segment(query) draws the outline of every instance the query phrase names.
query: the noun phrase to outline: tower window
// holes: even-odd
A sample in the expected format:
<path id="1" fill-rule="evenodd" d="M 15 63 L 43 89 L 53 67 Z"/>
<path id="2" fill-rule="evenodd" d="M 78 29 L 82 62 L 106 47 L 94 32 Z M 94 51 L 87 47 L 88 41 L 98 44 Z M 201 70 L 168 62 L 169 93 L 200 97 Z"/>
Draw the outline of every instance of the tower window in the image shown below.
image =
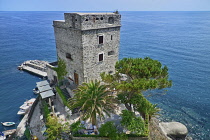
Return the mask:
<path id="1" fill-rule="evenodd" d="M 85 19 L 85 21 L 88 21 L 88 19 Z"/>
<path id="2" fill-rule="evenodd" d="M 102 20 L 103 20 L 103 17 L 99 18 Z"/>
<path id="3" fill-rule="evenodd" d="M 111 24 L 115 23 L 114 22 L 114 18 L 113 17 L 109 17 L 108 19 L 108 23 Z"/>
<path id="4" fill-rule="evenodd" d="M 99 44 L 103 44 L 103 36 L 99 36 Z"/>
<path id="5" fill-rule="evenodd" d="M 113 37 L 111 34 L 111 39 L 112 41 Z"/>
<path id="6" fill-rule="evenodd" d="M 103 61 L 104 57 L 103 59 L 103 53 L 102 53 L 100 54 L 99 55 L 99 62 Z"/>
<path id="7" fill-rule="evenodd" d="M 108 56 L 113 55 L 114 55 L 114 51 L 109 51 L 108 54 Z"/>
<path id="8" fill-rule="evenodd" d="M 99 20 L 99 18 L 96 18 L 96 20 Z"/>
<path id="9" fill-rule="evenodd" d="M 110 74 L 111 74 L 114 72 L 112 71 L 107 72 Z"/>
<path id="10" fill-rule="evenodd" d="M 66 58 L 72 60 L 73 60 L 71 54 L 70 53 L 66 53 Z"/>

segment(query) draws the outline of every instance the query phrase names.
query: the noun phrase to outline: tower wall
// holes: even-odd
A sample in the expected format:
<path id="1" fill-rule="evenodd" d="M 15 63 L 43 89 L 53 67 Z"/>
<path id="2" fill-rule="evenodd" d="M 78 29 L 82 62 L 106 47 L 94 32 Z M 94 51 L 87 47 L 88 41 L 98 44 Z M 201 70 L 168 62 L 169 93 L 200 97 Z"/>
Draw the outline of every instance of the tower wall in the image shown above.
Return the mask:
<path id="1" fill-rule="evenodd" d="M 114 73 L 115 71 L 115 64 L 118 60 L 119 52 L 120 30 L 119 26 L 115 28 L 107 28 L 95 30 L 91 30 L 83 31 L 82 36 L 83 53 L 84 75 L 85 79 L 87 79 L 87 82 L 91 80 L 98 79 L 100 80 L 100 73 L 104 72 L 109 73 Z M 103 44 L 99 44 L 99 36 L 103 36 Z M 103 61 L 99 61 L 99 54 L 103 54 Z"/>
<path id="2" fill-rule="evenodd" d="M 88 82 L 91 80 L 97 79 L 100 80 L 100 73 L 104 72 L 109 73 L 115 73 L 115 67 L 114 69 L 115 64 L 118 60 L 119 52 L 120 30 L 120 23 L 121 17 L 119 14 L 111 13 L 64 13 L 65 20 L 61 21 L 54 21 L 53 23 L 55 34 L 56 41 L 57 55 L 66 62 L 67 66 L 68 76 L 69 74 L 70 79 L 75 80 L 75 73 L 78 74 L 79 80 L 77 83 L 80 84 L 83 82 Z"/>
<path id="3" fill-rule="evenodd" d="M 55 36 L 56 40 L 56 44 L 57 56 L 66 62 L 66 69 L 68 73 L 67 76 L 72 80 L 74 80 L 74 73 L 77 73 L 78 75 L 79 83 L 81 83 L 84 81 L 83 68 L 83 50 L 81 42 L 82 42 L 81 35 L 81 31 L 67 28 L 64 28 L 54 27 Z M 66 55 L 70 54 L 71 57 L 70 58 Z"/>

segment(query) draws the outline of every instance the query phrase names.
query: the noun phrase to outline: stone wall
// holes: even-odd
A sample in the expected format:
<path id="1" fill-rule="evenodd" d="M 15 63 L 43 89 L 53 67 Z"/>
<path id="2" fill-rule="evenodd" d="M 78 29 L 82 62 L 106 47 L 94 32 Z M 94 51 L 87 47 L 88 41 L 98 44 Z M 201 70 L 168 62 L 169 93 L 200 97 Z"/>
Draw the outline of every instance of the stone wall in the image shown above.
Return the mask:
<path id="1" fill-rule="evenodd" d="M 109 138 L 105 137 L 73 137 L 72 140 L 111 140 Z M 128 140 L 148 140 L 148 138 L 146 137 L 129 137 Z M 155 139 L 158 140 L 160 139 Z"/>
<path id="2" fill-rule="evenodd" d="M 55 84 L 57 81 L 57 73 L 52 69 L 55 67 L 48 64 L 47 66 L 46 64 L 47 70 L 47 75 L 48 79 L 50 82 L 50 84 Z"/>
<path id="3" fill-rule="evenodd" d="M 112 27 L 121 26 L 121 16 L 120 14 L 110 13 L 65 13 L 64 15 L 66 23 L 67 23 L 66 25 L 72 28 L 74 28 L 82 30 L 98 29 L 103 28 L 108 28 Z"/>
<path id="4" fill-rule="evenodd" d="M 107 72 L 114 73 L 115 71 L 115 63 L 118 61 L 119 51 L 120 31 L 120 27 L 115 27 L 117 28 L 112 28 L 93 30 L 83 31 L 82 35 L 83 53 L 84 75 L 87 79 L 85 82 L 96 79 L 100 79 L 100 73 L 104 72 L 109 73 Z M 103 36 L 103 44 L 99 44 L 99 36 Z M 99 61 L 99 54 L 103 54 L 103 61 Z"/>
<path id="5" fill-rule="evenodd" d="M 84 81 L 83 77 L 83 52 L 81 42 L 81 31 L 79 30 L 54 27 L 55 36 L 56 40 L 57 53 L 58 57 L 64 60 L 66 64 L 66 69 L 68 73 L 67 76 L 73 79 L 74 79 L 74 73 L 77 73 L 79 77 L 79 83 L 81 83 Z M 71 58 L 66 58 L 67 54 L 71 56 Z"/>

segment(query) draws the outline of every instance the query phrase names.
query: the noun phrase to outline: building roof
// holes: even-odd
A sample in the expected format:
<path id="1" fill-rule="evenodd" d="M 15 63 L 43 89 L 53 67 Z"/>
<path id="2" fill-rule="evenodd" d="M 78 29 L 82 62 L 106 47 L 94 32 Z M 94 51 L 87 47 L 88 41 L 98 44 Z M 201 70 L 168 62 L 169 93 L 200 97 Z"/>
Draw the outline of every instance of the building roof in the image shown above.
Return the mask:
<path id="1" fill-rule="evenodd" d="M 52 89 L 49 85 L 45 85 L 45 86 L 38 87 L 38 89 L 40 93 L 45 91 L 52 90 Z"/>
<path id="2" fill-rule="evenodd" d="M 49 84 L 47 80 L 43 80 L 45 81 L 36 82 L 37 87 L 41 87 L 46 85 L 50 85 Z"/>
<path id="3" fill-rule="evenodd" d="M 54 96 L 55 95 L 52 90 L 49 90 L 41 93 L 40 94 L 43 100 L 44 99 L 48 97 Z"/>

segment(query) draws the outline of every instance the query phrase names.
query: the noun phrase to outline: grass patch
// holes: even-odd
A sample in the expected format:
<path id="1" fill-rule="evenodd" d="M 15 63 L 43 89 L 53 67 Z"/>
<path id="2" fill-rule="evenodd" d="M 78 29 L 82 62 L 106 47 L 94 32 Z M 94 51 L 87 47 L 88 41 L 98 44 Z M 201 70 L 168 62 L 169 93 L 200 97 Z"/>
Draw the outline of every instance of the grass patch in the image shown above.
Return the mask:
<path id="1" fill-rule="evenodd" d="M 56 89 L 57 92 L 61 98 L 63 102 L 63 104 L 69 108 L 68 102 L 61 89 L 57 86 Z"/>
<path id="2" fill-rule="evenodd" d="M 29 130 L 27 126 L 26 129 L 24 133 L 24 134 L 28 140 L 32 139 L 31 138 L 30 130 Z"/>
<path id="3" fill-rule="evenodd" d="M 42 108 L 44 120 L 45 118 L 45 121 L 50 113 L 50 109 L 49 111 L 48 106 L 46 102 L 44 101 L 42 101 L 42 104 L 43 108 Z"/>

